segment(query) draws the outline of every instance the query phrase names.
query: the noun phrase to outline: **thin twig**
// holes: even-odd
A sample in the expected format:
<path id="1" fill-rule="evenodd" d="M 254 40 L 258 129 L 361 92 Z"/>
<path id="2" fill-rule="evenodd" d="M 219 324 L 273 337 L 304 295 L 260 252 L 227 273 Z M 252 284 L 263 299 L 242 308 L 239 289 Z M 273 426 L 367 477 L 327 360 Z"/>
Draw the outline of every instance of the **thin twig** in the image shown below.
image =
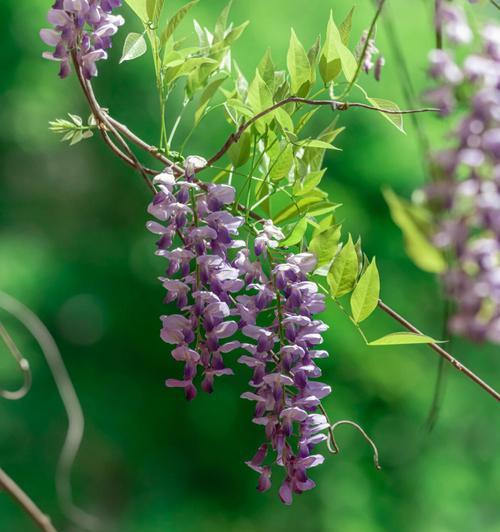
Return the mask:
<path id="1" fill-rule="evenodd" d="M 18 389 L 14 391 L 4 390 L 0 389 L 0 397 L 9 400 L 19 400 L 26 396 L 31 388 L 32 382 L 32 376 L 28 360 L 24 358 L 13 339 L 12 338 L 1 322 L 0 323 L 0 335 L 12 356 L 16 361 L 23 375 L 23 385 Z"/>
<path id="2" fill-rule="evenodd" d="M 435 11 L 434 15 L 435 19 L 434 21 L 435 25 L 435 43 L 437 49 L 443 49 L 443 42 L 442 25 L 439 21 L 439 13 L 441 6 L 442 0 L 435 0 L 435 7 L 434 11 Z"/>
<path id="3" fill-rule="evenodd" d="M 85 529 L 91 530 L 95 529 L 97 522 L 96 518 L 88 514 L 76 506 L 73 502 L 71 483 L 71 471 L 83 437 L 84 429 L 84 417 L 80 403 L 58 347 L 50 333 L 35 313 L 14 298 L 0 290 L 0 307 L 9 313 L 24 325 L 37 342 L 45 358 L 53 377 L 68 418 L 68 428 L 57 466 L 56 479 L 56 489 L 64 512 L 70 519 Z"/>
<path id="4" fill-rule="evenodd" d="M 491 4 L 495 7 L 500 10 L 500 3 L 499 3 L 495 0 L 490 0 Z"/>
<path id="5" fill-rule="evenodd" d="M 309 99 L 300 97 L 292 96 L 278 102 L 257 114 L 239 126 L 236 132 L 231 134 L 220 149 L 208 162 L 206 168 L 218 161 L 229 149 L 233 144 L 237 143 L 244 132 L 256 122 L 263 117 L 279 108 L 291 103 L 299 103 L 314 106 L 327 106 L 331 108 L 335 111 L 345 111 L 352 108 L 361 108 L 380 112 L 392 115 L 401 115 L 428 112 L 439 112 L 438 108 L 427 108 L 403 110 L 386 109 L 367 104 L 356 102 L 349 103 L 336 100 L 324 99 Z M 203 168 L 197 171 L 199 172 L 205 168 Z"/>
<path id="6" fill-rule="evenodd" d="M 360 425 L 350 420 L 340 420 L 331 425 L 329 430 L 330 434 L 329 449 L 334 455 L 340 452 L 340 449 L 335 439 L 334 435 L 335 429 L 339 426 L 343 425 L 347 425 L 351 426 L 360 432 L 364 439 L 369 443 L 373 450 L 373 458 L 376 469 L 380 470 L 381 468 L 379 461 L 379 455 L 377 447 L 374 442 Z"/>
<path id="7" fill-rule="evenodd" d="M 498 401 L 500 401 L 500 393 L 499 393 L 469 369 L 456 359 L 439 345 L 434 343 L 426 344 L 445 359 L 456 369 L 464 374 L 477 384 Z M 401 324 L 408 330 L 416 334 L 422 335 L 423 333 L 381 300 L 378 303 L 379 308 Z"/>
<path id="8" fill-rule="evenodd" d="M 57 532 L 51 522 L 50 518 L 42 512 L 36 504 L 32 500 L 17 484 L 4 470 L 0 468 L 0 490 L 4 490 L 24 511 L 28 515 L 38 528 L 44 532 Z"/>

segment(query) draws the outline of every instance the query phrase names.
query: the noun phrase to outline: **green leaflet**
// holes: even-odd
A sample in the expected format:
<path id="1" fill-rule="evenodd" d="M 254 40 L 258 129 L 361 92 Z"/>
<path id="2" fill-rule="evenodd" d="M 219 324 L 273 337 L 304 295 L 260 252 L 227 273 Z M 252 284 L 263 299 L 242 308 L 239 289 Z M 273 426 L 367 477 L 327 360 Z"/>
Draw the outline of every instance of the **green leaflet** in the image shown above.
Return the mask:
<path id="1" fill-rule="evenodd" d="M 353 318 L 356 323 L 362 322 L 371 315 L 377 306 L 379 298 L 380 288 L 380 280 L 375 258 L 374 258 L 361 277 L 352 294 L 350 303 Z"/>
<path id="2" fill-rule="evenodd" d="M 330 289 L 330 295 L 334 298 L 340 297 L 352 291 L 355 285 L 359 270 L 358 257 L 355 246 L 350 235 L 348 241 L 338 254 L 330 268 L 327 278 Z"/>
<path id="3" fill-rule="evenodd" d="M 431 243 L 424 229 L 425 225 L 416 216 L 410 205 L 402 200 L 390 189 L 384 189 L 383 192 L 384 197 L 389 207 L 393 221 L 399 227 L 403 233 L 405 244 L 405 248 L 408 255 L 418 267 L 425 271 L 433 273 L 441 273 L 446 269 L 447 265 L 442 253 Z"/>
<path id="4" fill-rule="evenodd" d="M 270 48 L 268 48 L 265 53 L 264 56 L 258 66 L 258 70 L 263 80 L 268 86 L 271 91 L 274 91 L 275 79 L 275 67 L 273 62 Z"/>
<path id="5" fill-rule="evenodd" d="M 162 48 L 168 41 L 187 14 L 192 7 L 197 4 L 199 0 L 192 0 L 177 10 L 175 14 L 171 17 L 167 25 L 163 31 L 160 38 L 160 44 Z"/>
<path id="6" fill-rule="evenodd" d="M 135 59 L 145 54 L 147 50 L 147 45 L 143 35 L 144 34 L 134 33 L 133 32 L 128 34 L 125 40 L 124 44 L 121 58 L 119 63 L 121 63 Z"/>
<path id="7" fill-rule="evenodd" d="M 425 344 L 434 343 L 440 343 L 431 337 L 408 332 L 400 332 L 396 333 L 392 333 L 373 341 L 367 343 L 368 346 L 377 346 L 400 345 Z"/>
<path id="8" fill-rule="evenodd" d="M 212 97 L 216 94 L 217 91 L 227 78 L 225 74 L 222 78 L 216 79 L 209 83 L 201 95 L 199 104 L 197 109 L 195 113 L 195 125 L 198 125 L 203 117 Z"/>
<path id="9" fill-rule="evenodd" d="M 147 0 L 125 0 L 128 5 L 141 20 L 141 21 L 145 23 L 149 20 L 148 13 L 147 4 Z"/>
<path id="10" fill-rule="evenodd" d="M 299 244 L 302 240 L 306 232 L 308 224 L 306 216 L 297 222 L 293 227 L 290 233 L 285 239 L 280 242 L 280 247 L 287 247 Z"/>
<path id="11" fill-rule="evenodd" d="M 332 12 L 330 12 L 330 16 L 327 28 L 327 33 L 325 43 L 321 52 L 319 67 L 321 77 L 326 85 L 333 81 L 342 71 L 349 82 L 354 78 L 357 67 L 357 62 L 353 55 L 347 47 L 343 40 L 348 36 L 348 29 L 350 25 L 349 18 L 352 14 L 348 14 L 342 34 L 337 27 L 334 21 Z"/>
<path id="12" fill-rule="evenodd" d="M 340 207 L 340 204 L 335 204 L 315 196 L 300 197 L 295 203 L 292 203 L 286 207 L 274 217 L 273 221 L 277 224 L 279 224 L 305 214 L 315 215 L 317 216 L 331 212 Z"/>
<path id="13" fill-rule="evenodd" d="M 248 160 L 250 156 L 251 150 L 251 136 L 249 132 L 244 132 L 237 143 L 233 144 L 228 151 L 228 155 L 231 161 L 233 166 L 236 168 L 243 166 Z"/>
<path id="14" fill-rule="evenodd" d="M 277 182 L 286 177 L 287 177 L 294 164 L 294 159 L 292 146 L 288 143 L 284 148 L 280 148 L 278 143 L 276 145 L 278 148 L 278 152 L 276 158 L 271 161 L 271 168 L 269 173 L 270 181 Z"/>
<path id="15" fill-rule="evenodd" d="M 161 14 L 165 1 L 166 0 L 147 0 L 146 5 L 146 9 L 148 17 L 155 25 L 157 24 Z"/>
<path id="16" fill-rule="evenodd" d="M 298 196 L 302 196 L 308 193 L 314 189 L 320 184 L 323 177 L 327 169 L 322 169 L 324 170 L 310 172 L 302 179 L 298 179 L 294 185 L 293 190 L 294 195 Z"/>
<path id="17" fill-rule="evenodd" d="M 229 14 L 232 6 L 233 0 L 230 0 L 224 8 L 220 14 L 216 22 L 214 32 L 215 37 L 219 40 L 223 40 L 225 31 L 226 30 Z"/>
<path id="18" fill-rule="evenodd" d="M 298 142 L 297 144 L 301 147 L 306 148 L 314 148 L 336 150 L 340 150 L 340 149 L 325 141 L 317 139 L 306 139 L 306 140 Z"/>
<path id="19" fill-rule="evenodd" d="M 248 103 L 255 115 L 273 105 L 273 97 L 268 87 L 260 75 L 259 71 L 257 70 L 254 79 L 250 85 L 248 93 Z M 268 113 L 255 123 L 255 125 L 259 131 L 264 129 L 265 124 L 269 124 L 273 119 L 272 113 Z"/>
<path id="20" fill-rule="evenodd" d="M 399 106 L 393 102 L 389 100 L 378 98 L 367 97 L 369 102 L 376 107 L 388 110 L 395 111 L 400 111 Z M 405 135 L 403 115 L 399 114 L 389 114 L 382 112 L 380 114 Z"/>
<path id="21" fill-rule="evenodd" d="M 311 68 L 307 54 L 303 46 L 292 28 L 291 33 L 290 43 L 287 56 L 287 65 L 290 76 L 292 93 L 299 96 L 306 96 L 311 85 Z"/>
<path id="22" fill-rule="evenodd" d="M 337 251 L 337 247 L 341 234 L 341 225 L 334 225 L 315 235 L 310 242 L 308 250 L 315 255 L 318 261 L 317 267 L 320 267 L 329 263 Z"/>
<path id="23" fill-rule="evenodd" d="M 339 32 L 343 43 L 347 48 L 348 45 L 352 27 L 352 18 L 355 8 L 356 7 L 352 7 L 344 20 L 341 24 L 339 28 Z"/>

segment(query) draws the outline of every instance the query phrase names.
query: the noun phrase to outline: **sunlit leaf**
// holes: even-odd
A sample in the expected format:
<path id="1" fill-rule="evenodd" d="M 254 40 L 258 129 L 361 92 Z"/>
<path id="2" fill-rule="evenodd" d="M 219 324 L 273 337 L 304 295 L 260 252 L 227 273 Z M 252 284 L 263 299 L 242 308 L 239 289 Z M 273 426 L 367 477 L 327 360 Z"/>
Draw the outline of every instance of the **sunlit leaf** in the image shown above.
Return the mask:
<path id="1" fill-rule="evenodd" d="M 147 45 L 143 35 L 138 33 L 129 33 L 125 40 L 123 49 L 122 56 L 119 62 L 121 63 L 127 61 L 133 60 L 145 54 L 147 50 Z"/>
<path id="2" fill-rule="evenodd" d="M 351 297 L 351 308 L 353 319 L 358 323 L 368 318 L 377 307 L 380 293 L 380 280 L 375 258 L 368 267 L 361 277 L 355 288 Z"/>
<path id="3" fill-rule="evenodd" d="M 128 5 L 143 22 L 147 22 L 149 17 L 148 16 L 147 4 L 147 0 L 125 0 Z"/>
<path id="4" fill-rule="evenodd" d="M 341 234 L 341 225 L 334 225 L 315 235 L 312 239 L 309 245 L 309 251 L 315 255 L 318 261 L 317 267 L 320 267 L 329 263 L 337 251 L 337 247 Z"/>
<path id="5" fill-rule="evenodd" d="M 378 108 L 385 109 L 391 111 L 400 111 L 399 106 L 392 101 L 380 98 L 367 97 L 368 101 L 374 106 Z M 391 114 L 380 112 L 380 114 L 399 130 L 405 134 L 403 115 L 399 114 Z"/>
<path id="6" fill-rule="evenodd" d="M 392 333 L 373 341 L 367 343 L 368 346 L 379 346 L 402 345 L 423 344 L 436 343 L 440 343 L 431 337 L 417 334 L 409 332 L 399 332 L 397 333 Z"/>
<path id="7" fill-rule="evenodd" d="M 167 25 L 163 31 L 160 38 L 160 45 L 163 47 L 168 41 L 187 14 L 192 7 L 197 4 L 199 0 L 192 0 L 177 10 L 175 14 L 171 17 Z"/>
<path id="8" fill-rule="evenodd" d="M 287 177 L 293 165 L 294 160 L 292 147 L 289 143 L 282 149 L 280 148 L 279 152 L 275 160 L 271 162 L 271 168 L 269 174 L 270 179 L 275 182 L 277 182 L 286 177 Z"/>
<path id="9" fill-rule="evenodd" d="M 302 179 L 297 180 L 295 184 L 293 189 L 293 193 L 297 196 L 301 196 L 308 193 L 319 185 L 327 169 L 322 169 L 324 170 L 310 172 Z"/>
<path id="10" fill-rule="evenodd" d="M 224 8 L 217 19 L 215 26 L 214 35 L 218 40 L 222 40 L 226 29 L 230 10 L 232 6 L 233 0 L 230 0 Z"/>
<path id="11" fill-rule="evenodd" d="M 327 277 L 330 289 L 330 293 L 333 298 L 338 298 L 352 291 L 356 283 L 358 272 L 358 258 L 354 244 L 350 235 L 348 241 L 338 254 L 332 264 Z"/>
<path id="12" fill-rule="evenodd" d="M 273 105 L 273 100 L 272 95 L 268 87 L 260 75 L 259 71 L 257 70 L 254 79 L 250 85 L 248 93 L 248 102 L 255 115 Z M 254 124 L 260 130 L 267 124 L 273 121 L 273 115 L 269 113 L 269 114 L 263 116 L 260 120 Z"/>
<path id="13" fill-rule="evenodd" d="M 305 217 L 297 222 L 293 227 L 291 231 L 284 240 L 281 241 L 280 244 L 281 247 L 287 247 L 299 244 L 302 240 L 306 232 L 308 224 L 307 218 Z"/>
<path id="14" fill-rule="evenodd" d="M 271 91 L 275 90 L 274 89 L 275 79 L 275 67 L 273 62 L 270 47 L 266 51 L 264 56 L 258 66 L 258 70 L 264 82 L 267 84 Z"/>
<path id="15" fill-rule="evenodd" d="M 339 27 L 339 31 L 342 41 L 345 46 L 348 46 L 349 42 L 350 35 L 352 27 L 352 18 L 355 8 L 353 6 L 344 20 Z"/>
<path id="16" fill-rule="evenodd" d="M 290 43 L 287 56 L 287 65 L 290 75 L 292 92 L 299 96 L 304 96 L 308 93 L 311 83 L 311 67 L 307 55 L 303 46 L 292 28 L 291 33 Z"/>
<path id="17" fill-rule="evenodd" d="M 335 204 L 311 195 L 302 197 L 287 206 L 274 217 L 273 221 L 278 224 L 306 214 L 317 215 L 317 216 L 331 212 L 340 207 L 340 204 Z"/>

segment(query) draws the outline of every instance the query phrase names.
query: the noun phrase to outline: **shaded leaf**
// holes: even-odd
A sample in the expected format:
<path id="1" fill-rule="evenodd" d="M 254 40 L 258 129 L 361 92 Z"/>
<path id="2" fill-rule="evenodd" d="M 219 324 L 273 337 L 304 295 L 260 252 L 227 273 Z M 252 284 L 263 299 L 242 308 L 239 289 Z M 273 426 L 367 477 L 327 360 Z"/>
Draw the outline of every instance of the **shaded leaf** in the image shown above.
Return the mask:
<path id="1" fill-rule="evenodd" d="M 417 219 L 409 204 L 400 199 L 391 189 L 384 189 L 383 194 L 390 210 L 391 216 L 395 224 L 400 228 L 403 233 L 405 244 L 405 248 L 408 255 L 418 267 L 425 271 L 433 273 L 441 273 L 446 269 L 447 265 L 442 253 L 430 241 L 427 235 L 424 231 L 422 221 Z"/>
<path id="2" fill-rule="evenodd" d="M 250 156 L 251 150 L 251 134 L 248 132 L 244 132 L 240 138 L 237 143 L 233 144 L 228 151 L 228 155 L 234 167 L 237 168 L 243 166 L 248 160 Z"/>

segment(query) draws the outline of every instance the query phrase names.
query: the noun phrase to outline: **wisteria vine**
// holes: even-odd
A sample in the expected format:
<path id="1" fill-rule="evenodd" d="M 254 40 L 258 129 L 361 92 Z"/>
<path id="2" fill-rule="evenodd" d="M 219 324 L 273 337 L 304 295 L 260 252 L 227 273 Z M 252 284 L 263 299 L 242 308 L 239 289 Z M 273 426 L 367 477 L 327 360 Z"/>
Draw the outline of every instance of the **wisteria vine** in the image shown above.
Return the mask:
<path id="1" fill-rule="evenodd" d="M 302 132 L 315 113 L 309 108 L 328 107 L 336 114 L 357 107 L 375 111 L 402 131 L 402 115 L 433 111 L 451 112 L 456 92 L 467 82 L 476 88 L 473 111 L 459 126 L 460 147 L 435 159 L 445 178 L 424 189 L 427 200 L 436 204 L 439 212 L 457 205 L 458 195 L 476 196 L 474 215 L 465 215 L 462 207 L 453 210 L 454 219 L 441 222 L 435 236 L 437 247 L 454 247 L 460 265 L 446 274 L 450 291 L 467 300 L 454 318 L 454 327 L 461 333 L 472 330 L 467 316 L 481 314 L 480 332 L 474 324 L 474 335 L 500 342 L 499 213 L 491 193 L 500 198 L 498 113 L 500 44 L 499 26 L 489 25 L 483 31 L 483 54 L 469 57 L 461 70 L 447 51 L 439 49 L 431 53 L 431 75 L 444 85 L 427 95 L 437 107 L 401 110 L 395 103 L 366 95 L 366 103 L 347 100 L 362 70 L 380 80 L 385 60 L 375 43 L 375 27 L 385 2 L 379 0 L 371 26 L 361 35 L 355 54 L 349 48 L 353 10 L 338 27 L 330 15 L 324 44 L 319 38 L 307 52 L 292 30 L 286 72 L 276 69 L 268 51 L 249 82 L 232 59 L 231 46 L 243 33 L 247 24 L 228 24 L 229 6 L 221 14 L 213 31 L 195 24 L 199 46 L 183 48 L 173 34 L 195 2 L 184 5 L 162 26 L 163 0 L 127 2 L 143 24 L 144 33 L 130 33 L 125 41 L 121 62 L 142 56 L 151 47 L 161 108 L 160 148 L 149 145 L 99 106 L 90 81 L 98 74 L 96 62 L 107 58 L 107 51 L 124 18 L 114 13 L 122 0 L 57 0 L 47 18 L 54 28 L 41 30 L 42 41 L 56 48 L 43 56 L 61 63 L 60 77 L 69 76 L 73 64 L 94 118 L 85 126 L 79 117 L 53 123 L 53 128 L 74 144 L 98 128 L 106 143 L 122 160 L 140 172 L 154 193 L 148 212 L 154 219 L 146 225 L 158 238 L 156 254 L 168 261 L 160 281 L 166 291 L 167 313 L 161 317 L 161 339 L 172 347 L 172 358 L 183 364 L 182 375 L 166 379 L 167 388 L 182 388 L 188 401 L 194 399 L 200 389 L 211 394 L 216 378 L 235 373 L 234 359 L 251 370 L 250 388 L 241 397 L 256 403 L 253 422 L 264 427 L 265 440 L 247 464 L 259 474 L 258 490 L 269 490 L 274 466 L 283 467 L 285 474 L 278 493 L 284 503 L 315 486 L 307 471 L 325 461 L 317 446 L 326 441 L 330 450 L 337 451 L 333 431 L 342 421 L 332 424 L 322 403 L 331 392 L 331 385 L 320 382 L 319 360 L 329 356 L 320 346 L 328 325 L 317 316 L 324 310 L 327 296 L 344 309 L 338 299 L 350 294 L 350 318 L 368 345 L 427 344 L 498 400 L 499 394 L 430 338 L 422 333 L 380 300 L 380 280 L 375 260 L 369 260 L 349 234 L 346 238 L 334 214 L 338 207 L 319 186 L 325 173 L 324 157 L 341 131 L 335 120 L 323 132 L 308 138 Z M 183 156 L 190 134 L 177 152 L 172 148 L 183 111 L 196 97 L 195 127 L 220 106 L 234 130 L 213 157 Z M 436 12 L 437 33 L 456 43 L 468 43 L 473 36 L 461 11 L 438 1 Z M 397 332 L 369 342 L 359 325 L 379 307 L 410 332 Z M 165 110 L 169 94 L 176 89 L 183 91 L 184 106 L 167 136 Z M 142 165 L 128 144 L 136 145 L 162 164 L 160 171 Z M 202 181 L 199 176 L 227 157 L 230 163 L 208 181 Z M 458 184 L 455 175 L 460 163 L 471 169 L 469 179 Z M 477 288 L 488 293 L 489 308 L 477 300 Z M 223 105 L 210 104 L 218 93 L 224 97 Z M 484 235 L 469 237 L 479 223 Z M 373 447 L 373 442 L 358 425 L 353 424 Z M 480 265 L 471 280 L 470 264 Z M 318 77 L 324 86 L 313 92 Z M 487 312 L 488 327 L 482 327 Z M 327 91 L 328 99 L 317 97 Z"/>

